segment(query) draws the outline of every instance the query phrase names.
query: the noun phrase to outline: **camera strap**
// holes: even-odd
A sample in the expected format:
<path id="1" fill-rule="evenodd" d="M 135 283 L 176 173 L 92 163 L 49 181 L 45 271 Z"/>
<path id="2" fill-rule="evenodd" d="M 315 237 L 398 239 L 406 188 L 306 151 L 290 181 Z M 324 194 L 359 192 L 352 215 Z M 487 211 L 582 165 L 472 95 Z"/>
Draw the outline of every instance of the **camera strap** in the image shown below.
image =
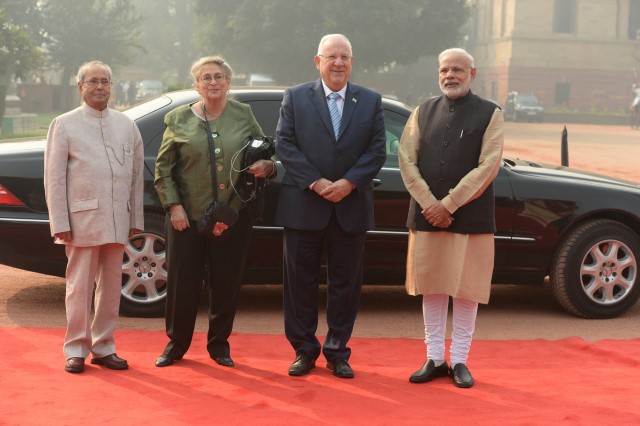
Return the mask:
<path id="1" fill-rule="evenodd" d="M 213 201 L 217 203 L 217 179 L 216 175 L 215 152 L 215 145 L 212 134 L 207 117 L 204 101 L 202 107 L 205 118 L 204 122 L 205 124 L 210 154 L 209 159 L 210 159 L 211 179 L 212 183 Z"/>

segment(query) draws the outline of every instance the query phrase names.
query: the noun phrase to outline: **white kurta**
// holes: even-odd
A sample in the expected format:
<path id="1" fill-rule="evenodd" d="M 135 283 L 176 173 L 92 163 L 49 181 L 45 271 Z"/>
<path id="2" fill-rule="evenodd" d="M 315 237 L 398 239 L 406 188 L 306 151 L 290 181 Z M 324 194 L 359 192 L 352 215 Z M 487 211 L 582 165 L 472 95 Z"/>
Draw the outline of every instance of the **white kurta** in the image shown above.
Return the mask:
<path id="1" fill-rule="evenodd" d="M 481 303 L 488 303 L 494 262 L 494 234 L 458 234 L 450 232 L 426 232 L 411 230 L 409 236 L 406 282 L 407 292 L 412 295 L 425 294 L 444 294 Z M 503 117 L 501 109 L 496 109 L 483 137 L 482 147 L 477 167 L 471 171 L 441 200 L 445 208 L 451 213 L 478 197 L 491 183 L 497 174 L 501 163 L 503 140 Z M 438 201 L 421 175 L 418 166 L 420 131 L 418 123 L 419 106 L 414 111 L 408 121 L 402 136 L 399 149 L 399 160 L 402 177 L 409 192 L 423 210 Z"/>

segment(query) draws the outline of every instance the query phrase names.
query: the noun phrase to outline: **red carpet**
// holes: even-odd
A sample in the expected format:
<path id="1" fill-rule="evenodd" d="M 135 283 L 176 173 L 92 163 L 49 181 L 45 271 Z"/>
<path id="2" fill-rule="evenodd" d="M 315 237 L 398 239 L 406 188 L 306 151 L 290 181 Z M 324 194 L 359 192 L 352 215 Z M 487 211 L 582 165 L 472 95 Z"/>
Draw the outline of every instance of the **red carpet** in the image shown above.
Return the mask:
<path id="1" fill-rule="evenodd" d="M 0 328 L 0 425 L 63 424 L 224 424 L 368 424 L 567 424 L 628 425 L 640 423 L 640 339 L 587 342 L 577 338 L 554 341 L 474 341 L 469 365 L 477 384 L 472 389 L 456 389 L 446 377 L 427 384 L 410 384 L 407 377 L 423 363 L 424 343 L 416 339 L 353 338 L 351 363 L 357 373 L 354 380 L 337 380 L 320 362 L 311 375 L 301 378 L 288 377 L 287 369 L 294 356 L 284 336 L 233 334 L 231 342 L 236 368 L 230 369 L 218 366 L 205 354 L 205 334 L 197 333 L 187 358 L 168 368 L 157 369 L 153 363 L 167 342 L 163 332 L 117 331 L 118 354 L 129 360 L 130 369 L 123 372 L 112 371 L 88 364 L 84 374 L 75 375 L 64 372 L 61 346 L 64 329 Z"/>

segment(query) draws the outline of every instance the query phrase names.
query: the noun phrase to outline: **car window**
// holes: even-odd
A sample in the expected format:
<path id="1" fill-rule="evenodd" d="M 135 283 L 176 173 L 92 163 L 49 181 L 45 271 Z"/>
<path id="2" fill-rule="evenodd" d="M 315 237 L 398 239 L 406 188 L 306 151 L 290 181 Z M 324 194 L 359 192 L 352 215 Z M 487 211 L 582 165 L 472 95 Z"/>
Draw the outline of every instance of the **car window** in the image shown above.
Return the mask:
<path id="1" fill-rule="evenodd" d="M 401 136 L 407 120 L 407 118 L 401 115 L 391 111 L 385 110 L 384 115 L 385 115 L 386 143 L 386 159 L 384 167 L 399 167 L 398 156 L 398 150 Z"/>
<path id="2" fill-rule="evenodd" d="M 261 100 L 259 101 L 252 101 L 244 102 L 251 106 L 253 113 L 266 136 L 270 136 L 275 139 L 276 124 L 278 123 L 281 100 Z"/>
<path id="3" fill-rule="evenodd" d="M 386 146 L 386 156 L 385 167 L 398 167 L 398 150 L 400 138 L 407 119 L 405 116 L 389 110 L 385 110 Z M 279 119 L 279 112 L 281 104 L 281 100 L 258 100 L 254 101 L 246 101 L 251 107 L 254 115 L 262 128 L 265 135 L 275 137 L 276 126 Z"/>

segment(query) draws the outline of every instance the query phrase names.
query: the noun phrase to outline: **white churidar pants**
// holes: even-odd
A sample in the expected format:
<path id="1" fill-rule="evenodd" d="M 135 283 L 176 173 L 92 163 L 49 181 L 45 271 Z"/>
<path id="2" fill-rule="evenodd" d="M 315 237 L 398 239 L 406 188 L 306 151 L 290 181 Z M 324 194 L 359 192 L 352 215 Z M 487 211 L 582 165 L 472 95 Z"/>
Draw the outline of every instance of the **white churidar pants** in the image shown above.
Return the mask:
<path id="1" fill-rule="evenodd" d="M 449 296 L 445 294 L 423 295 L 423 313 L 425 329 L 425 341 L 427 348 L 427 358 L 436 361 L 445 360 L 445 336 L 447 320 Z M 466 364 L 471 345 L 472 337 L 474 332 L 477 313 L 478 303 L 460 298 L 453 298 L 452 338 L 450 348 L 450 365 L 453 366 L 458 363 Z"/>

